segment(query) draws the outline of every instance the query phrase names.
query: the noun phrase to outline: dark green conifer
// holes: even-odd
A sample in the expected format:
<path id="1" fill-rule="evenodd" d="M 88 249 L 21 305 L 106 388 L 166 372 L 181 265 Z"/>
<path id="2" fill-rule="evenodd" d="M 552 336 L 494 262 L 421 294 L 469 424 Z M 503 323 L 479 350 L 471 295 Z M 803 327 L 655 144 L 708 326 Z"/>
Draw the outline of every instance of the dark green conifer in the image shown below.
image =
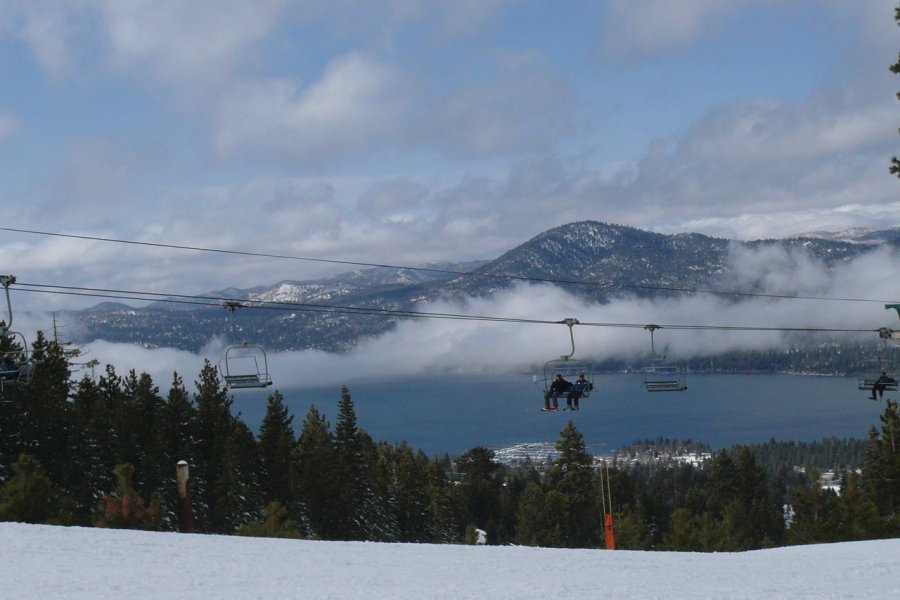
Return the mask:
<path id="1" fill-rule="evenodd" d="M 289 510 L 296 509 L 296 494 L 293 484 L 294 472 L 292 458 L 296 442 L 293 427 L 293 416 L 284 404 L 284 399 L 280 392 L 276 391 L 267 398 L 267 409 L 261 425 L 258 440 L 260 462 L 259 477 L 262 501 L 266 505 L 277 501 Z"/>
<path id="2" fill-rule="evenodd" d="M 68 504 L 51 482 L 35 457 L 23 454 L 12 466 L 13 476 L 0 487 L 0 521 L 13 521 L 31 523 L 70 524 L 72 515 L 67 514 L 66 508 Z"/>
<path id="3" fill-rule="evenodd" d="M 334 439 L 327 420 L 312 404 L 306 414 L 297 443 L 294 457 L 297 473 L 295 483 L 297 495 L 302 503 L 313 535 L 323 539 L 331 539 L 336 533 L 336 513 L 343 508 L 338 505 L 339 482 L 335 465 L 335 454 Z"/>

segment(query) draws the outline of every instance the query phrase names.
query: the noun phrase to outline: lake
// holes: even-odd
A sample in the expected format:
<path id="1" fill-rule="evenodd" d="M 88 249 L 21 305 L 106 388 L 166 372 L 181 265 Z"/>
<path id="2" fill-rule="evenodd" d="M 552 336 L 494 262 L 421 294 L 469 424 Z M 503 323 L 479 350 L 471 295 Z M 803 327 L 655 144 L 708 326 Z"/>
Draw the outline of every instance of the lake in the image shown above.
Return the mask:
<path id="1" fill-rule="evenodd" d="M 599 375 L 594 379 L 595 391 L 581 401 L 581 411 L 542 412 L 543 400 L 541 386 L 525 375 L 470 375 L 446 374 L 351 383 L 347 385 L 355 407 L 359 426 L 379 441 L 395 443 L 403 440 L 430 455 L 446 452 L 453 456 L 478 445 L 495 448 L 530 442 L 554 442 L 570 419 L 582 433 L 591 453 L 601 454 L 641 439 L 665 438 L 705 442 L 716 449 L 736 444 L 749 444 L 774 440 L 815 441 L 829 436 L 867 438 L 870 427 L 879 426 L 885 403 L 868 400 L 867 392 L 856 390 L 857 378 L 778 375 L 689 375 L 687 391 L 649 393 L 642 388 L 640 375 L 626 374 Z M 335 427 L 340 387 L 280 389 L 298 432 L 310 405 L 315 405 Z M 265 391 L 235 391 L 233 409 L 256 432 L 265 413 L 267 396 L 277 388 L 277 384 Z"/>

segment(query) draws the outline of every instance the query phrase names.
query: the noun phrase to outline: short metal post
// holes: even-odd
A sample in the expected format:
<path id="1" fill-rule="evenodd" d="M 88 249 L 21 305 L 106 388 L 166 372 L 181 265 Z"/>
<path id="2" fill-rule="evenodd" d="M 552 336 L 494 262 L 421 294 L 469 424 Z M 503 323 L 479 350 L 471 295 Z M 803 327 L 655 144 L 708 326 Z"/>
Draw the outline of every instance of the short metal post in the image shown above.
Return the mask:
<path id="1" fill-rule="evenodd" d="M 183 533 L 192 533 L 194 530 L 194 525 L 188 484 L 189 478 L 189 466 L 187 461 L 182 460 L 177 463 L 176 470 L 176 477 L 178 496 L 178 509 L 179 531 Z"/>

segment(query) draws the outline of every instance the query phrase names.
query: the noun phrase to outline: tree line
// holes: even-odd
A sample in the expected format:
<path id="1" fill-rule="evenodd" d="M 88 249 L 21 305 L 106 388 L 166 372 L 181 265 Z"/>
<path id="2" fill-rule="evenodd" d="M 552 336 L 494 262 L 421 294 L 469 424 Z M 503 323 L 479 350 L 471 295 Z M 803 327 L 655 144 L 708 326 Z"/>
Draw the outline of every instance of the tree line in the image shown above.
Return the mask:
<path id="1" fill-rule="evenodd" d="M 62 347 L 39 334 L 32 348 L 40 363 L 29 386 L 5 386 L 0 407 L 0 520 L 173 531 L 179 527 L 174 465 L 181 459 L 189 462 L 193 521 L 196 532 L 317 539 L 447 543 L 475 542 L 478 530 L 486 531 L 488 543 L 570 547 L 603 547 L 603 510 L 613 513 L 617 547 L 631 549 L 730 551 L 790 544 L 897 536 L 900 529 L 897 511 L 900 495 L 900 419 L 897 404 L 888 400 L 880 429 L 871 430 L 858 470 L 844 443 L 828 443 L 820 450 L 846 467 L 838 492 L 820 487 L 816 470 L 790 471 L 776 446 L 736 447 L 716 453 L 704 468 L 687 465 L 664 468 L 608 466 L 600 471 L 573 422 L 567 423 L 555 445 L 559 456 L 545 469 L 499 464 L 490 448 L 476 447 L 453 459 L 446 455 L 430 457 L 404 443 L 391 444 L 374 440 L 358 423 L 349 389 L 341 388 L 334 426 L 312 405 L 297 428 L 280 392 L 271 393 L 259 432 L 255 435 L 231 409 L 232 399 L 215 366 L 205 362 L 191 393 L 177 373 L 164 396 L 148 374 L 119 374 L 110 365 L 98 376 L 72 381 L 70 358 Z"/>

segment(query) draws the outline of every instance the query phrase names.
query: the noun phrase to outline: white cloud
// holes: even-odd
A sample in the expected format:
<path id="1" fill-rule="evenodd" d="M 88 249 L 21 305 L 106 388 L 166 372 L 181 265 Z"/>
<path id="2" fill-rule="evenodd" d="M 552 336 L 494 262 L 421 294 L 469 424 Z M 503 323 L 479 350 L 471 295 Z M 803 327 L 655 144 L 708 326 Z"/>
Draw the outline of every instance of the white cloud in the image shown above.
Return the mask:
<path id="1" fill-rule="evenodd" d="M 110 61 L 118 68 L 130 70 L 140 66 L 164 80 L 178 85 L 182 93 L 187 91 L 182 86 L 188 85 L 193 88 L 229 76 L 254 59 L 253 48 L 274 30 L 284 4 L 283 0 L 262 0 L 251 4 L 237 0 L 196 1 L 188 3 L 172 0 L 97 0 L 90 3 L 100 14 L 110 50 Z"/>
<path id="2" fill-rule="evenodd" d="M 381 145 L 383 139 L 391 137 L 404 113 L 406 83 L 402 74 L 390 65 L 378 61 L 360 52 L 353 52 L 332 60 L 325 68 L 320 79 L 304 87 L 285 79 L 272 79 L 265 81 L 247 81 L 228 90 L 217 115 L 214 136 L 214 146 L 219 155 L 228 155 L 239 150 L 261 151 L 266 154 L 294 160 L 316 162 L 333 159 L 345 152 L 354 152 L 369 144 Z"/>
<path id="3" fill-rule="evenodd" d="M 896 113 L 896 106 L 886 98 L 879 104 L 847 107 L 814 102 L 800 106 L 769 100 L 754 101 L 728 110 L 709 115 L 694 126 L 684 142 L 684 148 L 698 159 L 739 164 L 749 162 L 759 164 L 806 161 L 839 155 L 875 145 L 884 145 L 894 137 L 890 127 Z"/>
<path id="4" fill-rule="evenodd" d="M 644 0 L 638 3 L 631 0 L 613 0 L 605 4 L 604 24 L 601 34 L 601 45 L 606 53 L 624 60 L 632 60 L 683 48 L 693 43 L 696 39 L 721 23 L 722 19 L 742 5 L 747 4 L 747 0 L 684 0 L 677 2 L 666 0 Z"/>
<path id="5" fill-rule="evenodd" d="M 485 76 L 460 84 L 453 93 L 426 98 L 429 105 L 423 114 L 421 123 L 411 134 L 450 156 L 467 158 L 549 151 L 574 131 L 573 113 L 577 103 L 571 81 L 544 57 L 535 52 L 483 56 L 477 68 L 488 72 Z M 421 142 L 410 141 L 414 147 Z"/>
<path id="6" fill-rule="evenodd" d="M 732 275 L 715 289 L 772 294 L 872 300 L 868 302 L 736 297 L 701 293 L 665 300 L 640 300 L 625 296 L 602 305 L 579 299 L 553 286 L 523 284 L 489 298 L 469 299 L 463 303 L 439 302 L 420 307 L 422 311 L 552 321 L 574 316 L 583 323 L 574 327 L 575 358 L 592 360 L 619 359 L 638 367 L 650 354 L 650 334 L 640 326 L 652 323 L 664 326 L 655 335 L 657 353 L 680 359 L 734 350 L 783 348 L 793 342 L 794 334 L 776 331 L 679 330 L 665 325 L 730 327 L 868 329 L 871 335 L 812 333 L 813 339 L 858 339 L 877 342 L 876 328 L 895 324 L 895 313 L 885 311 L 881 302 L 895 293 L 892 281 L 883 274 L 893 271 L 898 257 L 885 248 L 829 270 L 822 263 L 800 252 L 771 247 L 752 249 L 734 247 L 729 259 Z M 393 331 L 358 344 L 349 354 L 335 355 L 316 351 L 268 353 L 269 369 L 279 388 L 346 383 L 368 379 L 440 372 L 510 372 L 539 371 L 544 362 L 570 352 L 569 330 L 562 324 L 532 324 L 432 319 L 401 321 Z M 115 365 L 119 373 L 138 367 L 151 373 L 158 384 L 169 384 L 173 370 L 192 382 L 205 358 L 217 365 L 225 351 L 225 341 L 216 338 L 198 354 L 164 350 L 147 351 L 137 346 L 95 342 L 88 345 L 91 357 Z M 636 327 L 612 327 L 599 324 L 630 324 Z"/>

